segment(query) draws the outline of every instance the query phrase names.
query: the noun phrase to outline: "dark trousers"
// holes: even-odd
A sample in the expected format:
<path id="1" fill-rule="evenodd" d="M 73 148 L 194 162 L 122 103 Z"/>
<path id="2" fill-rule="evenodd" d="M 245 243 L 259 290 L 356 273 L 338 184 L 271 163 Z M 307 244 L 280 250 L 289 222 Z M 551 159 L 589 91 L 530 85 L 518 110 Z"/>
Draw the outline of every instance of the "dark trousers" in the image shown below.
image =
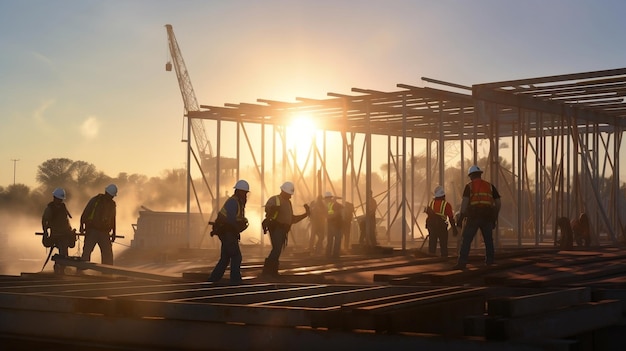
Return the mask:
<path id="1" fill-rule="evenodd" d="M 341 245 L 342 239 L 342 235 L 341 224 L 329 223 L 327 229 L 327 237 L 326 256 L 330 258 L 338 258 L 340 255 Z"/>
<path id="2" fill-rule="evenodd" d="M 376 234 L 376 219 L 375 215 L 367 215 L 359 221 L 360 236 L 359 239 L 359 243 L 364 245 L 375 246 L 377 245 Z"/>
<path id="3" fill-rule="evenodd" d="M 437 221 L 433 221 L 433 223 L 429 223 L 428 232 L 429 230 L 429 254 L 435 254 L 436 252 L 437 242 L 439 241 L 441 257 L 448 257 L 448 235 L 447 224 L 442 219 Z"/>
<path id="4" fill-rule="evenodd" d="M 68 257 L 69 253 L 69 245 L 63 243 L 57 242 L 54 247 L 51 247 L 50 250 L 52 250 L 56 247 L 58 249 L 59 255 L 64 257 Z M 60 274 L 64 274 L 65 270 L 65 265 L 62 265 L 56 262 L 55 261 L 53 268 L 55 273 Z"/>
<path id="5" fill-rule="evenodd" d="M 267 259 L 268 260 L 274 262 L 278 262 L 283 249 L 285 245 L 287 240 L 288 228 L 281 225 L 277 225 L 276 227 L 270 230 L 270 236 L 272 247 L 271 251 Z"/>
<path id="6" fill-rule="evenodd" d="M 458 263 L 460 265 L 464 265 L 467 263 L 471 245 L 471 243 L 479 228 L 482 234 L 485 246 L 485 264 L 494 264 L 494 251 L 493 232 L 494 222 L 490 218 L 480 217 L 469 217 L 463 230 L 461 247 L 459 252 Z"/>
<path id="7" fill-rule="evenodd" d="M 242 280 L 241 273 L 242 256 L 239 244 L 239 235 L 232 233 L 224 233 L 219 236 L 221 243 L 221 253 L 220 258 L 213 270 L 209 278 L 209 281 L 217 282 L 222 278 L 228 265 L 230 264 L 230 282 L 238 282 Z"/>
<path id="8" fill-rule="evenodd" d="M 113 265 L 113 255 L 111 238 L 109 233 L 101 230 L 94 229 L 90 229 L 86 231 L 85 236 L 82 256 L 82 260 L 87 261 L 91 261 L 91 254 L 94 249 L 96 244 L 99 246 L 101 254 L 101 260 L 102 264 Z"/>
<path id="9" fill-rule="evenodd" d="M 324 229 L 325 223 L 311 223 L 310 234 L 309 246 L 309 250 L 311 254 L 320 254 L 322 251 L 325 238 L 325 231 Z"/>

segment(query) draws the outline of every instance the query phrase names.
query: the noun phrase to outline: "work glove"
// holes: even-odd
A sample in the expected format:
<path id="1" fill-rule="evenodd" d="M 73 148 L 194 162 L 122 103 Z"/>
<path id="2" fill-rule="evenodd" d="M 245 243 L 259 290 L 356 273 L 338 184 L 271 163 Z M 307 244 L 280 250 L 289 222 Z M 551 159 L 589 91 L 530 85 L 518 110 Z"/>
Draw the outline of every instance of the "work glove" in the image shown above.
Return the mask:
<path id="1" fill-rule="evenodd" d="M 463 214 L 459 214 L 459 215 L 455 222 L 457 228 L 462 228 L 464 217 L 464 215 Z"/>
<path id="2" fill-rule="evenodd" d="M 264 235 L 265 234 L 269 231 L 270 224 L 270 220 L 269 218 L 265 218 L 262 222 L 262 227 Z"/>

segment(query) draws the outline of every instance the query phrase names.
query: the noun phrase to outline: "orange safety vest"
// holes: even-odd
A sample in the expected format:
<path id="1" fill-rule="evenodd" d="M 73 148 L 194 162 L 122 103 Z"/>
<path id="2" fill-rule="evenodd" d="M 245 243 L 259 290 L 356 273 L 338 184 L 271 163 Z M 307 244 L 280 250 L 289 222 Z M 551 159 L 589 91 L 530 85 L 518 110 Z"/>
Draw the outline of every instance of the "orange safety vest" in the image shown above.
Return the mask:
<path id="1" fill-rule="evenodd" d="M 430 201 L 429 206 L 433 211 L 433 212 L 439 216 L 445 221 L 446 221 L 447 217 L 446 218 L 445 210 L 447 203 L 447 201 L 443 199 L 434 199 Z M 438 208 L 435 207 L 438 205 Z"/>
<path id="2" fill-rule="evenodd" d="M 492 187 L 490 183 L 480 178 L 478 178 L 471 181 L 470 186 L 470 191 L 469 206 L 484 207 L 494 207 L 495 203 L 493 196 Z"/>

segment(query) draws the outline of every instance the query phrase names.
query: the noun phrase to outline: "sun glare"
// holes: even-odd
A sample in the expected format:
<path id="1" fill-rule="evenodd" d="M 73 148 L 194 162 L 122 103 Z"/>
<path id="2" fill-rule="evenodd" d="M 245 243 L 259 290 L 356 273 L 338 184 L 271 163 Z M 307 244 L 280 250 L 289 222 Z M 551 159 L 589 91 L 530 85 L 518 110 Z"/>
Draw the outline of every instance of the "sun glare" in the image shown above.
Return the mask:
<path id="1" fill-rule="evenodd" d="M 311 149 L 316 131 L 316 127 L 312 118 L 308 116 L 299 116 L 294 118 L 288 129 L 288 148 L 298 153 L 298 160 L 301 160 L 304 154 L 308 153 Z"/>

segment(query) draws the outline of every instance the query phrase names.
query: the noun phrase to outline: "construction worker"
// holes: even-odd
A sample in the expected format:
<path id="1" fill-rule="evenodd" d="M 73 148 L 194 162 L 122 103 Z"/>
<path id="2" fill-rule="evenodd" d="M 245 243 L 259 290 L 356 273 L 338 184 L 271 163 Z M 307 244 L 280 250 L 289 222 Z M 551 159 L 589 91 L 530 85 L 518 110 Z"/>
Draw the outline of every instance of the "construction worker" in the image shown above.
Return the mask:
<path id="1" fill-rule="evenodd" d="M 110 184 L 105 187 L 104 193 L 96 195 L 90 199 L 83 211 L 80 221 L 80 233 L 84 233 L 85 235 L 82 257 L 82 261 L 90 261 L 92 252 L 96 244 L 99 246 L 101 254 L 101 262 L 104 264 L 113 265 L 113 257 L 112 244 L 116 238 L 116 204 L 113 198 L 118 194 L 118 187 L 114 184 Z"/>
<path id="2" fill-rule="evenodd" d="M 354 218 L 354 206 L 351 202 L 345 201 L 343 204 L 343 212 L 342 217 L 343 221 L 342 226 L 343 248 L 346 250 L 350 250 L 351 238 L 352 226 L 352 222 Z"/>
<path id="3" fill-rule="evenodd" d="M 42 221 L 43 237 L 42 242 L 44 246 L 50 248 L 50 254 L 56 246 L 60 256 L 68 257 L 69 253 L 69 248 L 75 247 L 76 239 L 76 233 L 71 227 L 69 220 L 72 216 L 67 209 L 65 204 L 66 194 L 64 188 L 56 188 L 52 193 L 53 199 L 46 207 L 42 216 Z M 66 267 L 55 262 L 53 271 L 57 274 L 64 274 Z"/>
<path id="4" fill-rule="evenodd" d="M 437 241 L 439 241 L 441 257 L 448 258 L 448 220 L 452 227 L 455 238 L 458 234 L 458 233 L 455 223 L 454 215 L 452 210 L 452 206 L 445 199 L 445 189 L 441 186 L 437 186 L 434 191 L 434 197 L 429 203 L 425 210 L 428 216 L 426 220 L 426 227 L 429 233 L 428 238 L 429 236 L 429 252 L 432 256 L 436 254 Z"/>
<path id="5" fill-rule="evenodd" d="M 321 254 L 324 247 L 324 243 L 326 236 L 326 218 L 327 212 L 325 204 L 321 195 L 320 194 L 310 205 L 310 214 L 309 218 L 310 222 L 310 231 L 309 250 L 312 255 L 317 255 Z"/>
<path id="6" fill-rule="evenodd" d="M 361 217 L 359 222 L 360 234 L 359 243 L 370 246 L 377 246 L 376 231 L 376 219 L 377 203 L 373 196 L 371 191 L 367 191 L 367 200 L 364 210 L 365 214 Z"/>
<path id="7" fill-rule="evenodd" d="M 493 264 L 495 251 L 492 233 L 496 226 L 499 212 L 501 207 L 500 195 L 494 186 L 481 178 L 483 171 L 476 165 L 472 165 L 468 171 L 468 175 L 470 182 L 464 187 L 460 220 L 455 224 L 460 227 L 463 219 L 468 218 L 463 229 L 461 246 L 457 263 L 452 269 L 465 269 L 468 259 L 471 243 L 479 228 L 482 234 L 485 245 L 485 264 L 489 266 Z"/>
<path id="8" fill-rule="evenodd" d="M 227 266 L 230 264 L 230 282 L 236 284 L 242 281 L 241 271 L 242 255 L 239 244 L 240 238 L 240 233 L 244 231 L 248 226 L 248 221 L 245 216 L 245 207 L 247 200 L 247 196 L 250 190 L 248 182 L 244 180 L 238 180 L 234 187 L 234 194 L 226 200 L 217 217 L 211 235 L 217 235 L 221 242 L 221 249 L 220 258 L 210 275 L 207 281 L 214 282 L 219 281 L 223 276 Z"/>
<path id="9" fill-rule="evenodd" d="M 591 241 L 590 229 L 589 216 L 583 211 L 579 216 L 571 221 L 571 227 L 573 235 L 573 238 L 577 245 L 578 246 L 590 247 Z"/>
<path id="10" fill-rule="evenodd" d="M 265 260 L 262 275 L 274 277 L 278 276 L 279 263 L 279 259 L 283 249 L 287 245 L 288 237 L 288 233 L 292 225 L 309 216 L 310 212 L 309 206 L 305 204 L 305 214 L 294 215 L 290 198 L 295 192 L 295 188 L 293 182 L 287 181 L 280 186 L 281 193 L 270 197 L 266 203 L 265 208 L 265 218 L 262 224 L 264 232 L 269 231 L 272 247 L 271 252 Z"/>
<path id="11" fill-rule="evenodd" d="M 327 213 L 327 233 L 326 256 L 328 258 L 338 258 L 340 255 L 342 234 L 343 216 L 343 206 L 337 202 L 331 191 L 326 191 L 324 197 L 324 201 L 326 205 Z"/>
<path id="12" fill-rule="evenodd" d="M 560 244 L 560 250 L 573 250 L 573 232 L 569 218 L 565 217 L 558 217 L 556 224 L 556 229 L 560 229 L 561 233 L 560 240 L 559 238 Z M 555 234 L 555 246 L 557 239 Z"/>

